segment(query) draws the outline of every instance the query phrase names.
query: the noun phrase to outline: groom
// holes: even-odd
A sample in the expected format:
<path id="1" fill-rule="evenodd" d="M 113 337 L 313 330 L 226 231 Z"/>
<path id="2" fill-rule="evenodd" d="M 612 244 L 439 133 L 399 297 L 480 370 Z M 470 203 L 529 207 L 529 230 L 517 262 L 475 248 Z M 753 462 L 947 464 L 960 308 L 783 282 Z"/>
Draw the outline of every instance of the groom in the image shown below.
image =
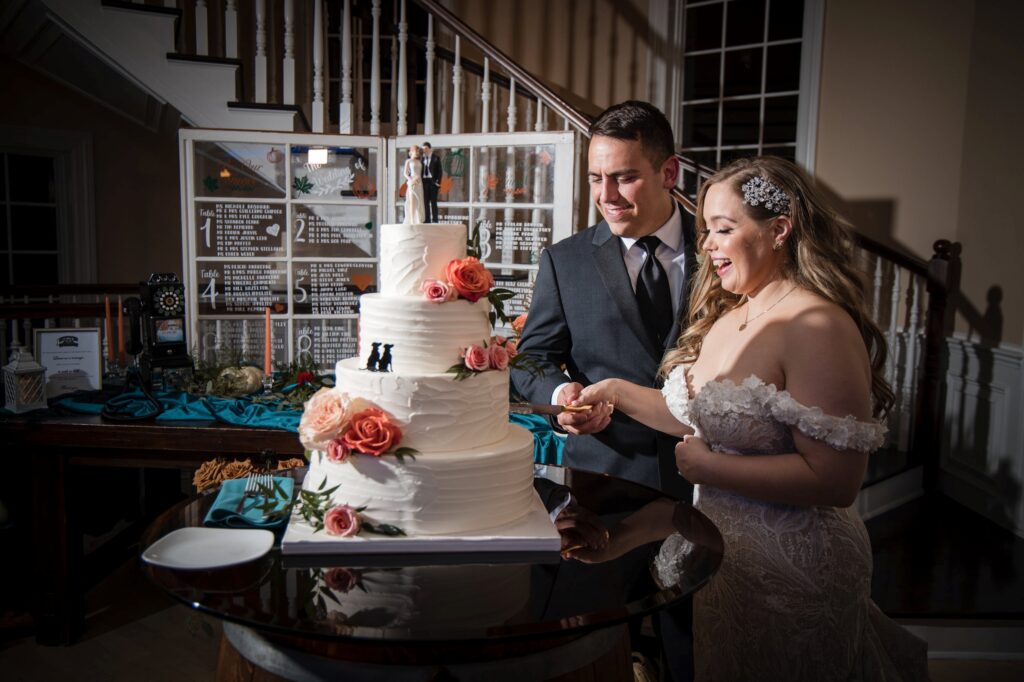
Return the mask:
<path id="1" fill-rule="evenodd" d="M 437 156 L 432 154 L 432 145 L 428 142 L 424 142 L 422 146 L 423 153 L 422 172 L 425 206 L 425 223 L 435 223 L 439 222 L 437 201 L 443 173 L 440 160 Z"/>
<path id="2" fill-rule="evenodd" d="M 686 313 L 689 279 L 695 272 L 693 217 L 676 205 L 670 194 L 679 174 L 671 128 L 663 113 L 646 102 L 629 101 L 608 108 L 591 125 L 587 168 L 591 195 L 604 220 L 548 248 L 542 254 L 531 305 L 518 349 L 536 363 L 540 372 L 513 371 L 514 388 L 529 402 L 565 405 L 576 399 L 584 386 L 608 378 L 622 378 L 641 385 L 659 386 L 658 367 L 665 350 L 674 344 Z M 675 438 L 661 434 L 603 405 L 586 413 L 560 413 L 557 424 L 568 433 L 562 462 L 567 466 L 607 473 L 658 489 L 678 499 L 690 501 L 693 487 L 678 475 L 674 457 Z M 692 647 L 687 645 L 690 604 L 661 613 L 661 633 L 669 665 L 676 681 L 692 678 Z"/>

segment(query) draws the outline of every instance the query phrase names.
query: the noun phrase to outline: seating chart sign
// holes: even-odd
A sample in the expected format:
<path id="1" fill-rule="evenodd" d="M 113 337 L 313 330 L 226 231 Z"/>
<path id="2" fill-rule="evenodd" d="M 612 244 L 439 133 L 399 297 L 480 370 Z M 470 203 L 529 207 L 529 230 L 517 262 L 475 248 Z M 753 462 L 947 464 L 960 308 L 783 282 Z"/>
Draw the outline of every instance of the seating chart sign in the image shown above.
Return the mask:
<path id="1" fill-rule="evenodd" d="M 211 363 L 240 353 L 242 361 L 262 367 L 267 338 L 267 310 L 270 314 L 270 349 L 276 370 L 295 360 L 316 363 L 321 371 L 330 371 L 336 360 L 356 354 L 359 295 L 377 290 L 378 229 L 383 215 L 384 138 L 191 129 L 180 132 L 183 204 L 184 279 L 189 300 L 189 340 L 196 358 Z"/>

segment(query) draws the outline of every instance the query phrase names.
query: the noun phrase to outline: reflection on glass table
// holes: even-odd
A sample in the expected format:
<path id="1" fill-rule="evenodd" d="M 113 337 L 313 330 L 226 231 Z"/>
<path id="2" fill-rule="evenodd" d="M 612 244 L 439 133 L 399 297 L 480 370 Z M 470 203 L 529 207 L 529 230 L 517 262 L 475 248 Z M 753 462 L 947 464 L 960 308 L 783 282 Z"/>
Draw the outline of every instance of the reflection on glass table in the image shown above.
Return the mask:
<path id="1" fill-rule="evenodd" d="M 558 554 L 455 554 L 367 556 L 282 556 L 277 545 L 260 559 L 241 565 L 205 570 L 176 570 L 146 564 L 143 570 L 158 587 L 180 602 L 227 621 L 224 631 L 233 648 L 258 666 L 268 648 L 350 661 L 398 646 L 408 649 L 404 663 L 437 664 L 439 659 L 465 661 L 468 654 L 493 660 L 528 651 L 533 655 L 569 644 L 610 647 L 586 639 L 620 632 L 622 624 L 681 601 L 704 585 L 717 569 L 722 557 L 722 537 L 708 519 L 688 504 L 676 503 L 647 488 L 617 478 L 566 469 L 566 483 L 577 503 L 595 512 L 613 537 L 605 552 L 576 551 L 578 559 L 559 559 Z M 200 525 L 213 499 L 209 496 L 177 505 L 158 519 L 143 536 L 143 549 L 177 528 Z M 664 539 L 677 533 L 685 535 L 687 549 L 657 581 L 651 568 Z M 536 479 L 543 498 L 551 491 L 550 481 Z"/>

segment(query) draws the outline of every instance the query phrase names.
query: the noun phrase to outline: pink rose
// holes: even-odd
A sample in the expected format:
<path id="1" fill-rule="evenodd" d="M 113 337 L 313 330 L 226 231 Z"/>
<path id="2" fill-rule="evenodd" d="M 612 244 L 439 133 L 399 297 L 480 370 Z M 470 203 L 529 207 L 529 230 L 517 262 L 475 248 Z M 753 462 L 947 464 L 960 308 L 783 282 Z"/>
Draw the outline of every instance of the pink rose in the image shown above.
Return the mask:
<path id="1" fill-rule="evenodd" d="M 491 344 L 505 345 L 507 342 L 507 338 L 503 336 L 499 335 L 491 336 Z"/>
<path id="2" fill-rule="evenodd" d="M 334 507 L 327 511 L 324 518 L 324 524 L 327 534 L 342 537 L 355 536 L 359 532 L 361 525 L 361 518 L 358 512 L 348 505 L 343 504 Z"/>
<path id="3" fill-rule="evenodd" d="M 370 407 L 363 410 L 352 417 L 349 427 L 342 437 L 342 443 L 352 451 L 374 456 L 379 456 L 400 443 L 402 432 L 382 409 Z"/>
<path id="4" fill-rule="evenodd" d="M 341 438 L 335 438 L 327 445 L 326 454 L 328 460 L 341 463 L 346 461 L 350 453 L 350 451 Z"/>
<path id="5" fill-rule="evenodd" d="M 518 355 L 518 350 L 517 345 L 515 341 L 509 340 L 504 346 L 510 360 L 514 358 Z"/>
<path id="6" fill-rule="evenodd" d="M 437 280 L 425 280 L 421 285 L 421 290 L 429 302 L 441 303 L 452 300 L 456 297 L 456 291 L 452 286 L 445 282 Z"/>
<path id="7" fill-rule="evenodd" d="M 323 388 L 311 397 L 304 405 L 304 411 L 298 428 L 300 440 L 307 449 L 322 450 L 347 427 L 352 416 L 347 395 L 335 390 Z"/>
<path id="8" fill-rule="evenodd" d="M 474 302 L 486 296 L 495 283 L 492 275 L 476 257 L 468 257 L 461 260 L 452 260 L 446 268 L 445 277 L 462 298 Z"/>
<path id="9" fill-rule="evenodd" d="M 350 569 L 342 567 L 336 567 L 327 570 L 324 575 L 324 580 L 328 588 L 337 592 L 348 593 L 358 582 L 358 575 Z"/>
<path id="10" fill-rule="evenodd" d="M 488 350 L 482 347 L 475 345 L 471 345 L 465 349 L 463 356 L 465 365 L 468 369 L 476 371 L 482 371 L 487 370 L 490 366 L 490 358 Z"/>
<path id="11" fill-rule="evenodd" d="M 527 314 L 524 313 L 518 316 L 512 321 L 511 325 L 514 332 L 517 336 L 521 335 L 527 319 Z"/>
<path id="12" fill-rule="evenodd" d="M 488 350 L 490 367 L 497 370 L 503 370 L 507 369 L 509 361 L 509 356 L 504 346 L 495 343 L 490 346 Z"/>

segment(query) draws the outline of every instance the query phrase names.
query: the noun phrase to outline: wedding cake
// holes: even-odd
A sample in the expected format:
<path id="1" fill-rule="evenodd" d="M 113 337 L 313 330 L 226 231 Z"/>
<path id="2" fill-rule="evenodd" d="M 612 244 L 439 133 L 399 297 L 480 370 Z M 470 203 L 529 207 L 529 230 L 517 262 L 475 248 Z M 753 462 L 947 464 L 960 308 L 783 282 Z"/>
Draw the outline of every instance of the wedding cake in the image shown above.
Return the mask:
<path id="1" fill-rule="evenodd" d="M 509 357 L 515 355 L 514 343 L 491 335 L 489 315 L 492 307 L 480 278 L 493 281 L 479 262 L 466 256 L 466 227 L 458 224 L 401 224 L 380 226 L 380 292 L 361 296 L 358 340 L 359 356 L 337 362 L 335 395 L 341 413 L 362 410 L 374 418 L 349 425 L 346 438 L 324 445 L 324 437 L 306 436 L 304 442 L 323 446 L 313 454 L 303 488 L 311 492 L 336 488 L 330 503 L 358 509 L 368 523 L 395 526 L 409 535 L 449 535 L 495 528 L 520 520 L 531 510 L 535 495 L 533 488 L 533 437 L 527 430 L 508 423 Z M 401 449 L 366 446 L 392 434 Z M 460 375 L 449 370 L 455 366 L 463 369 Z"/>

